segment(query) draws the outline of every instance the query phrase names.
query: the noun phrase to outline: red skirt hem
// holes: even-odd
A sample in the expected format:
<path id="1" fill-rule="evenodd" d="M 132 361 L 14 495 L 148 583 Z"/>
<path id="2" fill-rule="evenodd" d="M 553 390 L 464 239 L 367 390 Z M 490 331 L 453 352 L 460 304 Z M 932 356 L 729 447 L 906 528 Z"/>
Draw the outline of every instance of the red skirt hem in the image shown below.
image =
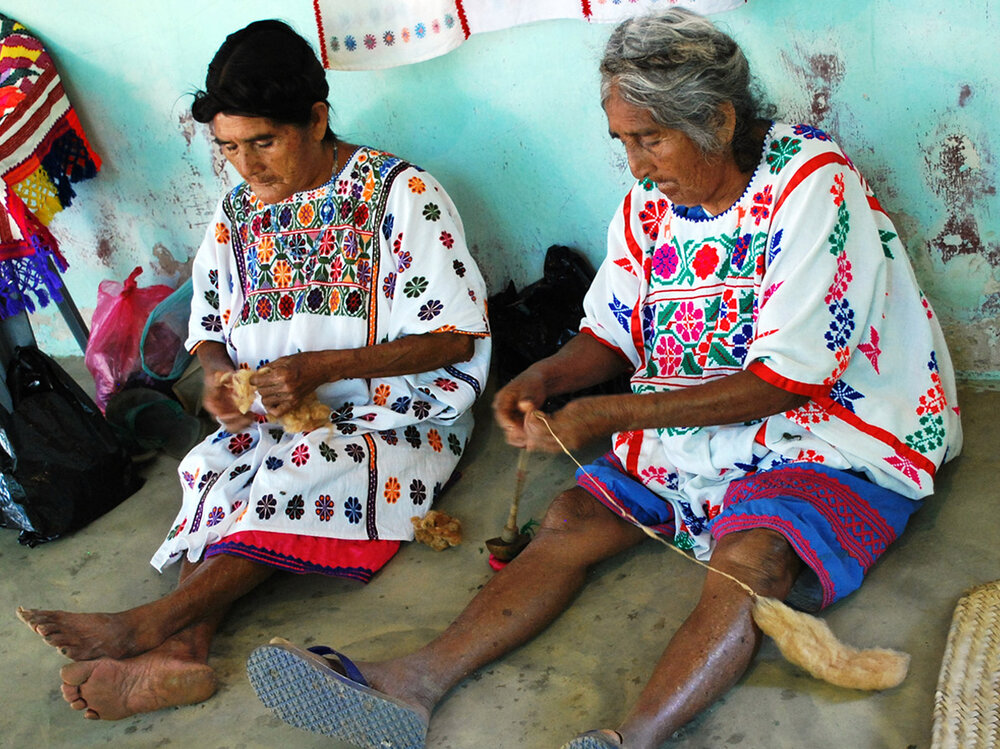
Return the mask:
<path id="1" fill-rule="evenodd" d="M 221 554 L 231 554 L 297 574 L 311 573 L 354 579 L 366 583 L 398 552 L 402 542 L 397 540 L 354 540 L 305 536 L 271 532 L 247 531 L 231 535 L 205 548 L 205 558 Z"/>

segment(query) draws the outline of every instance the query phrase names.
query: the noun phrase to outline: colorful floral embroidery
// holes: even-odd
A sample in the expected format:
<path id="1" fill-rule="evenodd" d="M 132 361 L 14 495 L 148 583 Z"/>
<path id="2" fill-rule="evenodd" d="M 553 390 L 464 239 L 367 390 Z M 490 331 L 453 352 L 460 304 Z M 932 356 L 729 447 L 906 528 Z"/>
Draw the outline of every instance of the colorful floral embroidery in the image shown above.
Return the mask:
<path id="1" fill-rule="evenodd" d="M 426 278 L 422 276 L 418 276 L 409 280 L 404 286 L 403 291 L 406 296 L 412 298 L 418 298 L 428 287 L 428 282 Z"/>
<path id="2" fill-rule="evenodd" d="M 829 304 L 829 310 L 832 316 L 828 329 L 824 336 L 827 343 L 827 348 L 832 351 L 847 346 L 855 328 L 854 317 L 854 312 L 849 303 L 845 298 Z"/>
<path id="3" fill-rule="evenodd" d="M 673 329 L 685 343 L 693 343 L 699 340 L 704 330 L 704 311 L 692 302 L 682 302 L 678 307 L 674 317 Z"/>
<path id="4" fill-rule="evenodd" d="M 315 501 L 315 512 L 319 519 L 325 522 L 330 520 L 333 517 L 335 509 L 335 504 L 327 493 L 319 496 Z"/>
<path id="5" fill-rule="evenodd" d="M 669 280 L 677 271 L 680 263 L 680 259 L 676 249 L 673 244 L 668 243 L 660 246 L 655 252 L 652 259 L 652 270 L 659 277 L 664 280 Z"/>
<path id="6" fill-rule="evenodd" d="M 391 504 L 397 502 L 400 496 L 400 485 L 398 479 L 394 477 L 390 477 L 386 482 L 383 491 L 383 495 L 387 502 Z"/>
<path id="7" fill-rule="evenodd" d="M 296 466 L 301 467 L 307 463 L 309 459 L 309 452 L 307 444 L 300 444 L 293 450 L 291 460 Z"/>
<path id="8" fill-rule="evenodd" d="M 798 124 L 793 126 L 793 132 L 798 135 L 802 136 L 806 139 L 815 139 L 821 141 L 829 141 L 831 140 L 830 136 L 820 129 L 804 124 Z"/>
<path id="9" fill-rule="evenodd" d="M 292 520 L 298 520 L 302 518 L 305 512 L 305 505 L 302 495 L 294 495 L 288 502 L 285 509 L 285 515 Z"/>
<path id="10" fill-rule="evenodd" d="M 247 433 L 241 433 L 232 436 L 229 441 L 228 446 L 229 451 L 234 455 L 238 455 L 244 452 L 250 448 L 252 444 L 252 437 Z"/>
<path id="11" fill-rule="evenodd" d="M 627 330 L 629 327 L 629 322 L 631 314 L 631 310 L 623 304 L 621 302 L 617 297 L 613 296 L 609 307 L 621 326 Z"/>
<path id="12" fill-rule="evenodd" d="M 841 253 L 837 259 L 837 270 L 828 292 L 824 300 L 828 305 L 835 301 L 843 299 L 853 278 L 850 261 L 845 253 Z"/>
<path id="13" fill-rule="evenodd" d="M 362 509 L 360 501 L 357 497 L 352 496 L 347 499 L 345 503 L 344 510 L 345 516 L 350 523 L 354 524 L 358 524 L 362 517 Z"/>
<path id="14" fill-rule="evenodd" d="M 665 334 L 660 336 L 656 346 L 656 353 L 658 360 L 661 375 L 672 376 L 679 370 L 684 354 L 684 346 L 679 342 L 670 334 Z"/>
<path id="15" fill-rule="evenodd" d="M 787 136 L 784 136 L 771 142 L 766 159 L 772 174 L 778 174 L 784 167 L 800 150 L 800 140 Z"/>
<path id="16" fill-rule="evenodd" d="M 643 210 L 639 211 L 639 218 L 641 222 L 643 230 L 649 237 L 651 241 L 655 241 L 658 235 L 659 229 L 659 225 L 669 210 L 668 202 L 662 198 L 655 202 L 647 201 Z"/>
<path id="17" fill-rule="evenodd" d="M 695 274 L 702 280 L 707 279 L 710 275 L 714 274 L 719 265 L 719 254 L 717 248 L 709 244 L 704 244 L 696 253 L 692 264 Z"/>
<path id="18" fill-rule="evenodd" d="M 391 387 L 385 384 L 379 384 L 375 389 L 373 396 L 373 404 L 380 406 L 384 406 L 388 399 L 391 393 Z"/>
<path id="19" fill-rule="evenodd" d="M 276 500 L 272 494 L 266 494 L 259 499 L 256 505 L 256 513 L 261 520 L 266 520 L 273 516 L 276 510 Z"/>
<path id="20" fill-rule="evenodd" d="M 769 183 L 762 191 L 754 194 L 753 199 L 753 205 L 750 210 L 750 214 L 754 217 L 756 226 L 770 216 L 770 206 L 772 202 L 771 186 Z"/>

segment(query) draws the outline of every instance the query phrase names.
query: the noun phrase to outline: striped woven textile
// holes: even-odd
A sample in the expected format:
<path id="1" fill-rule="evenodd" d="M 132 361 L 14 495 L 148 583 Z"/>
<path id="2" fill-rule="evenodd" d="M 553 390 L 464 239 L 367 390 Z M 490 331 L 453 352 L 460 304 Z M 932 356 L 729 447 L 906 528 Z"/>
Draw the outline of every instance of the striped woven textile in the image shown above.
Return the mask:
<path id="1" fill-rule="evenodd" d="M 17 21 L 0 14 L 0 209 L 0 296 L 0 319 L 62 300 L 63 282 L 58 272 L 66 270 L 67 263 L 47 226 L 54 215 L 70 204 L 76 194 L 72 184 L 94 176 L 100 168 L 100 159 L 89 144 L 79 120 L 67 97 L 52 59 L 36 36 Z"/>

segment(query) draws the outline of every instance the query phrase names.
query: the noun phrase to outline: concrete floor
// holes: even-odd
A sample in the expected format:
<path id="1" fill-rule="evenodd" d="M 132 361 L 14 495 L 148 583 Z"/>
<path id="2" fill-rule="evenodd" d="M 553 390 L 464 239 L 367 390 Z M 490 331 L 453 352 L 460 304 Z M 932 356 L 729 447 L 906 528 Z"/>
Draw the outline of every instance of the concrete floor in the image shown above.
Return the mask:
<path id="1" fill-rule="evenodd" d="M 485 403 L 480 406 L 480 427 L 461 465 L 462 477 L 438 505 L 464 522 L 465 542 L 442 553 L 418 544 L 409 544 L 369 586 L 317 577 L 277 576 L 237 604 L 217 637 L 211 659 L 222 685 L 206 703 L 110 722 L 86 721 L 60 699 L 58 670 L 66 661 L 14 618 L 14 605 L 94 611 L 119 611 L 169 591 L 176 581 L 176 570 L 159 575 L 146 563 L 177 511 L 176 460 L 161 456 L 145 468 L 146 486 L 117 509 L 70 537 L 33 549 L 18 546 L 16 531 L 0 529 L 0 597 L 8 613 L 0 619 L 0 671 L 3 675 L 4 708 L 0 713 L 0 747 L 172 747 L 224 749 L 267 747 L 340 747 L 338 743 L 284 725 L 259 704 L 247 681 L 243 664 L 250 650 L 276 634 L 303 644 L 330 644 L 364 660 L 385 657 L 412 649 L 441 630 L 491 575 L 482 540 L 497 535 L 507 515 L 517 454 L 496 434 Z M 968 387 L 961 392 L 967 443 L 963 454 L 941 473 L 937 492 L 857 593 L 823 614 L 836 634 L 853 645 L 894 647 L 912 653 L 911 673 L 901 687 L 878 694 L 849 691 L 818 682 L 784 660 L 770 642 L 766 642 L 755 665 L 727 697 L 676 735 L 670 747 L 924 749 L 930 746 L 933 696 L 955 602 L 968 588 L 1000 577 L 1000 514 L 995 511 L 998 452 L 995 439 L 1000 393 Z M 427 746 L 434 749 L 498 748 L 556 748 L 583 729 L 613 726 L 636 695 L 668 638 L 695 603 L 705 571 L 650 541 L 631 553 L 599 567 L 573 607 L 536 640 L 464 682 L 445 698 L 432 720 Z M 540 518 L 549 499 L 573 479 L 569 458 L 533 456 L 520 519 Z M 67 369 L 83 372 L 79 360 L 68 359 Z"/>

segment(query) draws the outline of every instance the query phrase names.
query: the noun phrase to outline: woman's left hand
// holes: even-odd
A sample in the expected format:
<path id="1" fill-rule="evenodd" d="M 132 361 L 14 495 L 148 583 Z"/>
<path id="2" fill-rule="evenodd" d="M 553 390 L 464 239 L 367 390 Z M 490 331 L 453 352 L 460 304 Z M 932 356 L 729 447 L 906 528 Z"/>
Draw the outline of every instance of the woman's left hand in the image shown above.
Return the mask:
<path id="1" fill-rule="evenodd" d="M 250 382 L 258 391 L 262 403 L 269 414 L 279 417 L 284 415 L 296 407 L 321 385 L 329 381 L 328 377 L 317 371 L 315 352 L 302 352 L 277 359 L 263 366 L 250 378 Z"/>
<path id="2" fill-rule="evenodd" d="M 524 430 L 526 437 L 526 447 L 530 450 L 557 453 L 562 451 L 560 444 L 572 452 L 599 438 L 606 438 L 617 430 L 612 413 L 613 401 L 608 396 L 596 396 L 576 399 L 551 415 L 536 410 L 525 415 Z"/>

